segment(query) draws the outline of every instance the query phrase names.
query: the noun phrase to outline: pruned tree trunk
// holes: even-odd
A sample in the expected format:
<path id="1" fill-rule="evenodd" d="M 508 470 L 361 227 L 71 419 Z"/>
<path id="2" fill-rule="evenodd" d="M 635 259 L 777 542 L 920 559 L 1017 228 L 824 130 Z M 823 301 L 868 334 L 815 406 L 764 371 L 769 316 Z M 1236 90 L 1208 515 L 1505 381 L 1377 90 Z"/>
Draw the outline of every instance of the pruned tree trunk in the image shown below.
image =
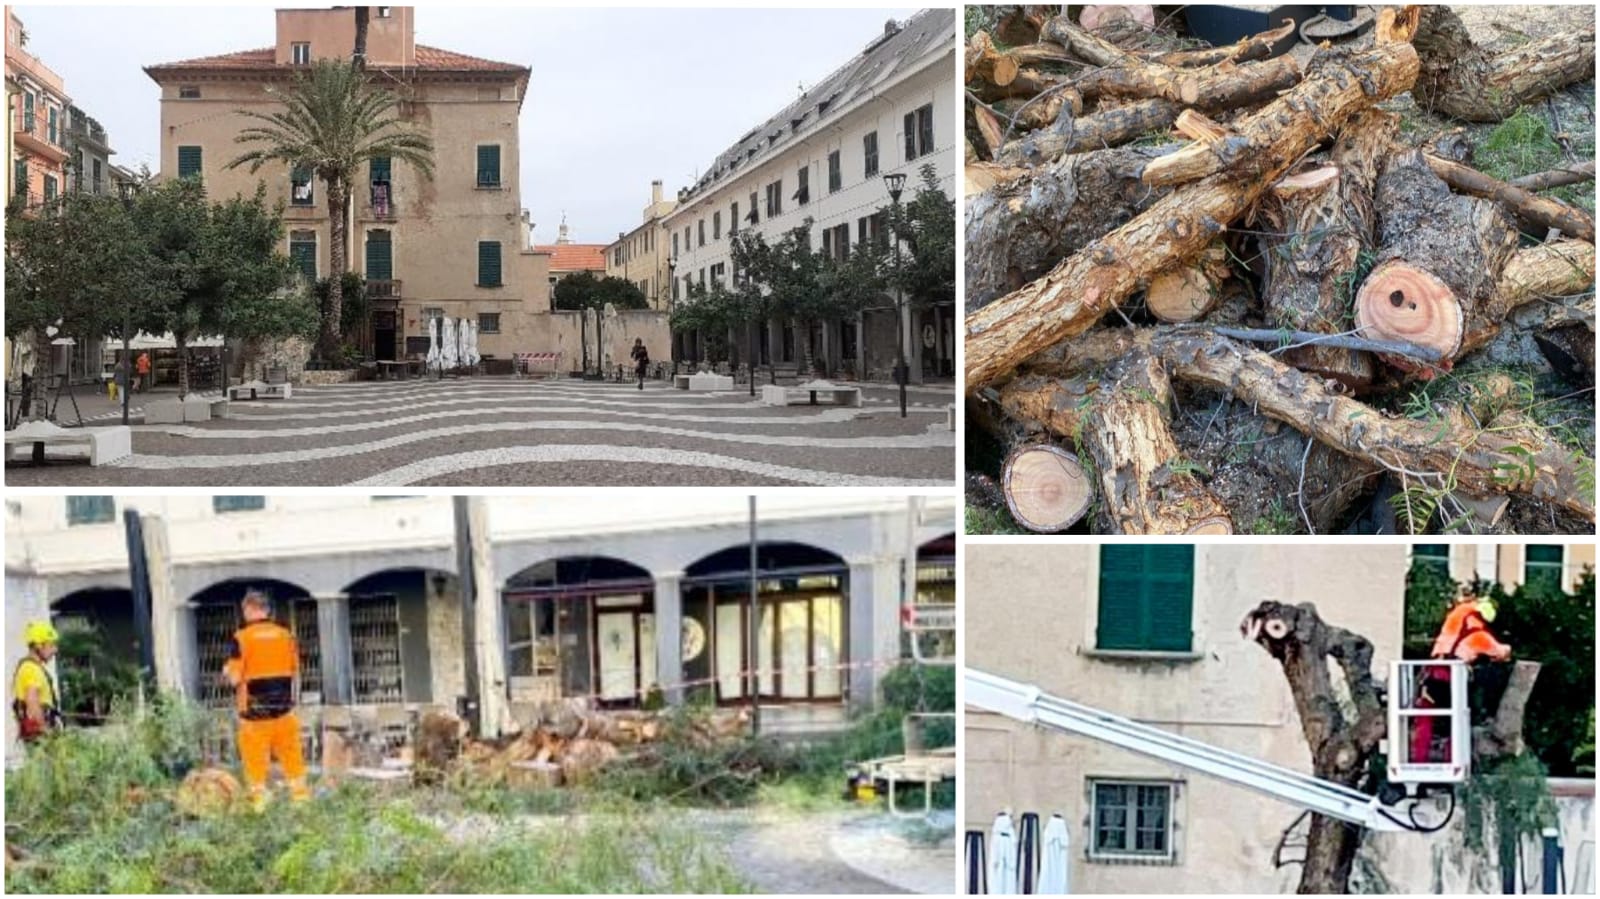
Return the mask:
<path id="1" fill-rule="evenodd" d="M 346 186 L 341 178 L 326 179 L 330 213 L 330 280 L 327 305 L 324 310 L 318 351 L 325 361 L 331 362 L 342 359 L 342 277 L 348 266 L 346 247 L 348 224 L 347 195 Z"/>
<path id="2" fill-rule="evenodd" d="M 1475 758 L 1482 759 L 1519 755 L 1524 751 L 1523 726 L 1526 706 L 1542 666 L 1537 661 L 1519 660 L 1514 663 L 1506 688 L 1499 701 L 1494 716 L 1486 726 L 1474 728 L 1473 753 Z"/>
<path id="3" fill-rule="evenodd" d="M 1387 159 L 1376 186 L 1378 249 L 1374 266 L 1356 296 L 1355 323 L 1367 338 L 1405 341 L 1438 350 L 1446 360 L 1437 367 L 1446 371 L 1462 351 L 1467 322 L 1479 308 L 1493 300 L 1501 273 L 1517 247 L 1518 233 L 1508 217 L 1493 202 L 1455 194 L 1433 173 L 1420 151 L 1412 150 Z M 1385 360 L 1408 372 L 1420 369 L 1413 361 L 1390 355 Z"/>
<path id="4" fill-rule="evenodd" d="M 1495 179 L 1463 164 L 1430 154 L 1424 157 L 1432 171 L 1454 190 L 1498 202 L 1524 224 L 1533 226 L 1536 236 L 1542 237 L 1548 229 L 1556 229 L 1567 235 L 1594 243 L 1595 229 L 1593 218 L 1586 212 L 1557 200 L 1541 197 L 1528 190 Z"/>
<path id="5" fill-rule="evenodd" d="M 1214 176 L 1171 193 L 1133 220 L 1092 243 L 1057 266 L 1047 275 L 969 315 L 966 324 L 966 391 L 974 391 L 1009 373 L 1023 360 L 1065 338 L 1084 331 L 1146 283 L 1150 273 L 1170 268 L 1195 256 L 1313 146 L 1360 111 L 1409 88 L 1417 71 L 1417 57 L 1408 42 L 1386 39 L 1365 52 L 1331 52 L 1314 59 L 1313 74 L 1287 94 L 1246 119 L 1261 117 L 1278 122 L 1276 137 L 1252 152 L 1224 176 Z"/>
<path id="6" fill-rule="evenodd" d="M 966 210 L 965 235 L 967 251 L 965 265 L 967 309 L 976 309 L 1001 295 L 1031 281 L 1096 238 L 1109 225 L 1128 221 L 1160 196 L 1141 184 L 1137 175 L 1144 164 L 1161 153 L 1157 148 L 1120 148 L 1067 156 L 1043 169 L 1011 169 L 1021 175 L 970 198 Z"/>
<path id="7" fill-rule="evenodd" d="M 1487 122 L 1508 118 L 1524 105 L 1542 98 L 1567 85 L 1593 77 L 1595 62 L 1595 36 L 1594 25 L 1526 43 L 1501 53 L 1490 53 L 1475 44 L 1458 15 L 1448 6 L 1425 6 L 1414 43 L 1424 65 L 1414 92 L 1419 105 L 1466 121 Z"/>
<path id="8" fill-rule="evenodd" d="M 50 414 L 48 392 L 52 371 L 52 338 L 44 326 L 33 328 L 33 369 L 30 382 L 25 392 L 27 406 L 23 411 L 26 420 L 32 421 L 47 420 Z M 43 462 L 43 448 L 41 444 L 37 448 L 35 462 Z"/>
<path id="9" fill-rule="evenodd" d="M 1323 334 L 1349 332 L 1355 274 L 1359 268 L 1361 254 L 1372 246 L 1374 221 L 1373 190 L 1380 164 L 1398 133 L 1397 116 L 1371 109 L 1352 120 L 1340 134 L 1329 163 L 1280 181 L 1269 193 L 1264 210 L 1271 236 L 1263 238 L 1265 310 L 1269 324 Z M 1355 392 L 1364 392 L 1373 381 L 1374 367 L 1370 353 L 1326 346 L 1307 346 L 1285 352 L 1283 359 L 1296 367 L 1338 380 Z"/>
<path id="10" fill-rule="evenodd" d="M 1365 637 L 1323 621 L 1312 603 L 1293 605 L 1270 600 L 1260 603 L 1240 624 L 1245 639 L 1258 643 L 1279 663 L 1290 688 L 1306 743 L 1310 749 L 1313 773 L 1321 779 L 1356 788 L 1362 788 L 1370 759 L 1377 753 L 1386 729 L 1386 706 L 1372 668 L 1374 647 Z M 1347 892 L 1352 866 L 1363 835 L 1362 828 L 1313 813 L 1298 890 L 1302 894 L 1338 894 Z M 1341 702 L 1329 661 L 1339 665 L 1350 705 Z"/>
<path id="11" fill-rule="evenodd" d="M 1017 447 L 1008 454 L 1002 473 L 1002 491 L 1009 510 L 1016 521 L 1030 530 L 1041 533 L 1055 533 L 1066 530 L 1082 518 L 1093 500 L 1093 486 L 1078 458 L 1068 451 L 1048 443 L 1037 443 Z"/>
<path id="12" fill-rule="evenodd" d="M 1172 101 L 1154 99 L 1107 107 L 1104 103 L 1093 114 L 1068 116 L 1065 106 L 1049 131 L 1039 131 L 1004 144 L 996 160 L 1011 165 L 1043 165 L 1071 153 L 1115 147 L 1146 134 L 1169 127 L 1179 114 L 1180 106 Z"/>

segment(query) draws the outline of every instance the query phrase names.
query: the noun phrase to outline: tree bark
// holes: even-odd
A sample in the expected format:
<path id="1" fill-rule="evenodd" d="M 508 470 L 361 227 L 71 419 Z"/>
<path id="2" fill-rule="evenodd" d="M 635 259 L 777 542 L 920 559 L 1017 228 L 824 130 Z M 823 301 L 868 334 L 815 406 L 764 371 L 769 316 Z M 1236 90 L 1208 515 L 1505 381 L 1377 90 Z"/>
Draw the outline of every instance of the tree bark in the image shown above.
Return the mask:
<path id="1" fill-rule="evenodd" d="M 179 376 L 178 393 L 180 401 L 188 396 L 190 385 L 190 361 L 187 347 L 186 334 L 175 328 L 174 333 L 174 342 L 179 364 Z"/>
<path id="2" fill-rule="evenodd" d="M 1365 336 L 1386 340 L 1401 340 L 1440 350 L 1446 360 L 1438 368 L 1446 371 L 1462 349 L 1467 321 L 1480 306 L 1493 300 L 1500 275 L 1517 246 L 1518 232 L 1497 205 L 1489 201 L 1453 194 L 1429 167 L 1420 151 L 1412 150 L 1387 159 L 1376 187 L 1378 250 L 1374 266 L 1356 296 L 1355 322 Z M 1391 356 L 1384 359 L 1402 370 L 1417 371 L 1420 367 L 1411 360 Z"/>
<path id="3" fill-rule="evenodd" d="M 1512 186 L 1530 191 L 1539 191 L 1556 187 L 1587 182 L 1595 180 L 1595 160 L 1589 160 L 1564 168 L 1551 170 L 1517 178 L 1508 183 Z"/>
<path id="4" fill-rule="evenodd" d="M 52 376 L 53 360 L 52 355 L 53 339 L 43 325 L 33 328 L 33 370 L 26 394 L 28 398 L 24 414 L 28 421 L 48 420 L 50 416 L 48 389 Z M 41 445 L 34 461 L 43 462 Z"/>
<path id="5" fill-rule="evenodd" d="M 1138 173 L 1144 164 L 1161 153 L 1157 148 L 1119 148 L 1067 156 L 1046 168 L 1029 170 L 1017 169 L 1024 176 L 1002 183 L 968 201 L 966 211 L 966 301 L 969 312 L 1031 281 L 1114 226 L 1127 222 L 1159 197 L 1139 182 Z"/>
<path id="6" fill-rule="evenodd" d="M 1142 99 L 1159 98 L 1207 109 L 1229 110 L 1263 103 L 1300 81 L 1299 64 L 1290 56 L 1240 65 L 1230 62 L 1203 68 L 1177 68 L 1158 62 L 1143 60 L 1088 32 L 1062 14 L 1045 23 L 1044 39 L 1060 44 L 1069 54 L 1099 67 L 1081 74 L 1075 85 L 1084 98 L 1107 96 Z"/>
<path id="7" fill-rule="evenodd" d="M 965 81 L 985 83 L 1004 88 L 1011 84 L 1023 68 L 1046 63 L 1069 63 L 1073 60 L 1060 46 L 1048 43 L 1033 43 L 1012 47 L 1003 51 L 997 49 L 987 32 L 977 31 L 968 42 L 965 58 Z"/>
<path id="8" fill-rule="evenodd" d="M 1414 44 L 1423 64 L 1414 92 L 1419 105 L 1466 121 L 1489 122 L 1505 119 L 1522 107 L 1570 84 L 1592 78 L 1595 64 L 1595 26 L 1530 42 L 1499 54 L 1489 53 L 1474 43 L 1457 14 L 1447 6 L 1425 6 Z"/>
<path id="9" fill-rule="evenodd" d="M 1576 240 L 1561 240 L 1519 250 L 1509 260 L 1501 273 L 1493 298 L 1475 310 L 1475 315 L 1468 321 L 1458 357 L 1484 346 L 1499 333 L 1512 312 L 1530 302 L 1544 298 L 1575 295 L 1593 288 L 1596 271 L 1595 247 L 1592 243 Z"/>
<path id="10" fill-rule="evenodd" d="M 1011 165 L 1044 165 L 1068 154 L 1118 146 L 1148 133 L 1170 127 L 1179 114 L 1180 106 L 1170 101 L 1157 99 L 1101 108 L 1092 114 L 1081 116 L 1068 116 L 1065 106 L 1051 129 L 1034 133 L 1005 143 L 996 161 Z"/>
<path id="11" fill-rule="evenodd" d="M 1262 239 L 1265 265 L 1264 301 L 1268 322 L 1277 326 L 1326 334 L 1349 332 L 1354 277 L 1361 254 L 1372 246 L 1374 221 L 1373 190 L 1380 164 L 1398 133 L 1398 117 L 1378 110 L 1370 110 L 1352 120 L 1339 136 L 1332 155 L 1332 164 L 1283 180 L 1270 192 L 1263 211 L 1273 234 Z M 1293 366 L 1338 380 L 1357 394 L 1370 387 L 1374 374 L 1373 361 L 1369 353 L 1327 346 L 1309 346 L 1287 351 L 1283 358 Z"/>
<path id="12" fill-rule="evenodd" d="M 1280 664 L 1291 691 L 1311 757 L 1313 773 L 1321 779 L 1357 788 L 1363 785 L 1369 761 L 1378 750 L 1386 729 L 1386 706 L 1372 672 L 1373 645 L 1365 637 L 1323 621 L 1312 603 L 1292 605 L 1269 600 L 1261 603 L 1240 624 L 1245 638 L 1261 645 Z M 1304 894 L 1335 894 L 1347 892 L 1351 868 L 1363 834 L 1362 828 L 1313 814 L 1298 892 Z M 1340 667 L 1354 717 L 1347 717 L 1332 676 L 1330 659 Z"/>
<path id="13" fill-rule="evenodd" d="M 1548 229 L 1558 229 L 1565 235 L 1576 237 L 1594 243 L 1595 227 L 1593 219 L 1588 213 L 1557 200 L 1540 197 L 1528 190 L 1500 181 L 1462 164 L 1432 155 L 1426 155 L 1425 159 L 1432 171 L 1454 190 L 1499 203 L 1525 224 L 1534 226 L 1537 237 L 1543 237 Z"/>
<path id="14" fill-rule="evenodd" d="M 1260 147 L 1225 176 L 1213 176 L 1168 195 L 1132 221 L 1097 240 L 1057 266 L 1049 274 L 969 315 L 966 324 L 966 389 L 969 393 L 997 380 L 1034 353 L 1086 329 L 1145 283 L 1150 273 L 1173 267 L 1201 251 L 1308 150 L 1358 112 L 1409 88 L 1417 69 L 1417 57 L 1408 42 L 1387 40 L 1363 52 L 1331 52 L 1314 60 L 1312 77 L 1246 120 L 1261 119 L 1282 123 L 1275 139 Z"/>
<path id="15" fill-rule="evenodd" d="M 342 178 L 326 178 L 330 212 L 330 280 L 327 305 L 324 310 L 319 351 L 325 362 L 342 361 L 342 276 L 348 266 L 346 247 L 348 222 L 346 205 L 347 191 Z"/>
<path id="16" fill-rule="evenodd" d="M 1523 732 L 1525 709 L 1542 666 L 1537 661 L 1517 660 L 1514 664 L 1509 680 L 1496 708 L 1495 715 L 1485 727 L 1474 728 L 1473 753 L 1475 758 L 1485 760 L 1503 756 L 1521 755 L 1525 747 Z"/>
<path id="17" fill-rule="evenodd" d="M 1270 58 L 1273 49 L 1278 43 L 1294 34 L 1298 24 L 1286 19 L 1284 24 L 1278 28 L 1244 38 L 1233 44 L 1219 47 L 1166 52 L 1144 57 L 1153 62 L 1174 67 L 1200 67 L 1211 66 L 1227 62 L 1239 63 Z"/>
<path id="18" fill-rule="evenodd" d="M 1393 417 L 1331 390 L 1323 379 L 1283 364 L 1264 353 L 1198 332 L 1172 335 L 1158 342 L 1160 355 L 1172 376 L 1229 391 L 1264 415 L 1283 422 L 1346 454 L 1366 459 L 1441 491 L 1455 488 L 1479 494 L 1523 493 L 1594 522 L 1594 491 L 1583 486 L 1586 459 L 1576 458 L 1557 442 L 1523 433 L 1500 433 L 1462 425 L 1446 416 L 1437 421 Z"/>

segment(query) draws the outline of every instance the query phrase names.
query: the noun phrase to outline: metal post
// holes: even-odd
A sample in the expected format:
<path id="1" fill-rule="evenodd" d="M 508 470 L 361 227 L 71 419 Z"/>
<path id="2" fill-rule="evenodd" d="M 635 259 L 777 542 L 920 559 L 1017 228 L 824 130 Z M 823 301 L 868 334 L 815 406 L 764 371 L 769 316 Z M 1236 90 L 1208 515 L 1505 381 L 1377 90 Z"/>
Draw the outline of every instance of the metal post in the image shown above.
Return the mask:
<path id="1" fill-rule="evenodd" d="M 467 723 L 472 734 L 477 735 L 481 733 L 478 667 L 476 644 L 476 598 L 473 580 L 473 568 L 469 500 L 467 496 L 453 496 L 458 583 L 462 608 L 465 684 L 465 694 L 458 702 L 458 712 Z"/>
<path id="2" fill-rule="evenodd" d="M 1554 827 L 1547 827 L 1542 830 L 1542 844 L 1543 848 L 1541 882 L 1542 894 L 1557 894 L 1559 886 L 1558 881 L 1561 876 L 1562 866 L 1562 850 L 1559 844 L 1559 830 Z"/>
<path id="3" fill-rule="evenodd" d="M 747 320 L 747 346 L 749 354 L 748 368 L 749 372 L 749 396 L 755 397 L 755 372 L 756 364 L 759 353 L 759 348 L 755 340 L 753 322 Z M 752 507 L 755 499 L 752 496 Z M 752 530 L 753 528 L 753 516 L 752 518 Z"/>
<path id="4" fill-rule="evenodd" d="M 900 416 L 904 419 L 907 415 L 907 389 L 908 371 L 906 359 L 905 334 L 906 327 L 903 290 L 897 283 L 896 290 L 898 357 L 896 372 L 899 388 L 899 400 Z M 895 238 L 895 271 L 898 278 L 900 267 L 900 252 L 898 236 Z M 897 199 L 895 205 L 897 213 L 899 204 Z"/>
<path id="5" fill-rule="evenodd" d="M 129 393 L 131 389 L 131 343 L 129 332 L 131 325 L 131 316 L 125 312 L 125 318 L 123 336 L 123 363 L 122 414 L 121 423 L 125 426 L 129 424 Z"/>
<path id="6" fill-rule="evenodd" d="M 757 500 L 755 495 L 750 495 L 749 500 L 750 555 L 750 603 L 751 609 L 749 629 L 750 663 L 751 674 L 749 695 L 752 714 L 752 734 L 760 735 L 759 680 L 759 621 L 760 617 L 758 567 L 758 545 L 756 509 Z"/>

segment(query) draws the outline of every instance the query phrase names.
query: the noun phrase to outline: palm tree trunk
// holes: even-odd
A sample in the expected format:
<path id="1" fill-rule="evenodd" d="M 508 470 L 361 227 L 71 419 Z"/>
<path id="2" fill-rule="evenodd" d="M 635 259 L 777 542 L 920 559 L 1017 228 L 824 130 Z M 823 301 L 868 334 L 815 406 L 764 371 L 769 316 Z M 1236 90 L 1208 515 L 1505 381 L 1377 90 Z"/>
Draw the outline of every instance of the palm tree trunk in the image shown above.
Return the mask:
<path id="1" fill-rule="evenodd" d="M 324 313 L 319 353 L 326 362 L 340 358 L 342 309 L 342 276 L 347 269 L 346 236 L 347 230 L 346 187 L 341 177 L 327 180 L 330 216 L 330 279 L 328 303 Z"/>
<path id="2" fill-rule="evenodd" d="M 178 387 L 180 400 L 186 398 L 189 392 L 190 382 L 190 376 L 189 355 L 187 349 L 185 336 L 181 331 L 174 334 L 174 340 L 179 362 L 179 382 Z"/>

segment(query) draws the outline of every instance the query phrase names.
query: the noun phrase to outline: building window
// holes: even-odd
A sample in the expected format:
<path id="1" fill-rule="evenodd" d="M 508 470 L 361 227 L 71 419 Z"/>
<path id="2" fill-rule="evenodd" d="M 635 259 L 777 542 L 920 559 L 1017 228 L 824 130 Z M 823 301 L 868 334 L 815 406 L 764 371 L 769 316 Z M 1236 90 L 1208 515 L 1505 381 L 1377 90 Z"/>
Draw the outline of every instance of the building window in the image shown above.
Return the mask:
<path id="1" fill-rule="evenodd" d="M 879 170 L 877 132 L 870 132 L 863 136 L 864 166 L 864 178 L 871 178 L 877 175 Z"/>
<path id="2" fill-rule="evenodd" d="M 674 258 L 678 256 L 680 251 L 678 235 L 675 231 L 673 234 L 672 251 L 672 255 Z"/>
<path id="3" fill-rule="evenodd" d="M 739 205 L 736 201 L 731 204 L 729 230 L 730 237 L 737 233 L 739 217 Z"/>
<path id="4" fill-rule="evenodd" d="M 721 216 L 720 211 L 715 211 L 712 218 L 713 228 L 713 240 L 721 240 Z"/>
<path id="5" fill-rule="evenodd" d="M 92 191 L 97 195 L 103 193 L 103 165 L 101 160 L 95 159 L 92 166 Z"/>
<path id="6" fill-rule="evenodd" d="M 782 213 L 781 198 L 782 184 L 781 179 L 768 185 L 766 189 L 766 215 L 770 219 Z"/>
<path id="7" fill-rule="evenodd" d="M 500 147 L 496 145 L 478 145 L 477 150 L 477 187 L 488 189 L 498 189 L 501 185 L 500 160 Z"/>
<path id="8" fill-rule="evenodd" d="M 291 64 L 299 66 L 309 65 L 311 60 L 310 47 L 309 42 L 296 42 L 291 44 Z"/>
<path id="9" fill-rule="evenodd" d="M 1093 838 L 1089 856 L 1094 859 L 1135 857 L 1153 859 L 1169 859 L 1173 858 L 1172 839 L 1172 814 L 1175 786 L 1173 782 L 1090 780 Z"/>
<path id="10" fill-rule="evenodd" d="M 1555 592 L 1564 589 L 1564 547 L 1560 545 L 1540 545 L 1530 544 L 1525 547 L 1525 557 L 1523 581 L 1525 588 Z"/>
<path id="11" fill-rule="evenodd" d="M 1194 549 L 1192 545 L 1111 545 L 1100 548 L 1097 648 L 1103 650 L 1166 652 L 1192 652 L 1192 618 L 1194 571 Z"/>
<path id="12" fill-rule="evenodd" d="M 1448 578 L 1450 574 L 1450 546 L 1446 544 L 1414 544 L 1412 548 L 1412 557 L 1411 564 L 1413 571 L 1424 569 L 1430 569 L 1436 571 L 1440 576 Z"/>
<path id="13" fill-rule="evenodd" d="M 423 319 L 430 322 L 436 319 L 444 318 L 445 310 L 441 307 L 425 307 L 423 310 Z"/>
<path id="14" fill-rule="evenodd" d="M 750 210 L 748 218 L 749 223 L 753 225 L 759 223 L 760 218 L 758 204 L 758 196 L 756 192 L 752 191 L 749 197 L 749 206 Z"/>
<path id="15" fill-rule="evenodd" d="M 200 177 L 202 173 L 202 146 L 178 146 L 178 178 Z"/>
<path id="16" fill-rule="evenodd" d="M 692 226 L 687 224 L 683 233 L 683 238 L 685 250 L 693 248 L 692 231 Z"/>
<path id="17" fill-rule="evenodd" d="M 697 223 L 697 229 L 698 241 L 697 246 L 703 247 L 706 242 L 705 221 L 702 217 Z"/>
<path id="18" fill-rule="evenodd" d="M 67 522 L 69 526 L 76 526 L 112 522 L 115 518 L 115 506 L 114 497 L 108 496 L 68 495 L 66 499 Z"/>
<path id="19" fill-rule="evenodd" d="M 23 115 L 23 129 L 25 132 L 32 133 L 35 126 L 35 113 L 36 95 L 30 92 L 23 95 L 24 102 Z"/>
<path id="20" fill-rule="evenodd" d="M 720 287 L 722 285 L 725 273 L 725 264 L 720 262 L 711 266 L 710 273 L 712 288 Z"/>
<path id="21" fill-rule="evenodd" d="M 840 223 L 842 224 L 823 230 L 823 249 L 825 254 L 838 261 L 845 261 L 849 254 L 849 235 L 850 229 L 848 223 Z"/>
<path id="22" fill-rule="evenodd" d="M 391 281 L 393 277 L 393 260 L 391 232 L 385 229 L 376 229 L 367 232 L 366 255 L 366 276 L 369 281 Z"/>
<path id="23" fill-rule="evenodd" d="M 392 7 L 383 6 L 378 8 L 378 18 L 389 18 L 392 14 Z"/>
<path id="24" fill-rule="evenodd" d="M 201 99 L 201 89 L 197 86 L 189 85 L 179 86 L 179 99 Z"/>
<path id="25" fill-rule="evenodd" d="M 478 276 L 477 285 L 481 287 L 497 287 L 502 286 L 501 256 L 501 243 L 497 241 L 479 241 L 478 246 Z"/>
<path id="26" fill-rule="evenodd" d="M 213 511 L 219 514 L 242 511 L 257 511 L 264 510 L 266 502 L 265 496 L 240 496 L 216 495 L 212 497 Z"/>
<path id="27" fill-rule="evenodd" d="M 842 186 L 842 176 L 840 151 L 834 150 L 828 156 L 828 188 L 830 194 L 839 191 Z"/>
<path id="28" fill-rule="evenodd" d="M 298 230 L 290 232 L 289 255 L 296 268 L 311 282 L 315 283 L 318 277 L 317 260 L 317 236 L 315 231 L 307 230 Z"/>
<path id="29" fill-rule="evenodd" d="M 373 157 L 369 159 L 369 193 L 371 212 L 375 218 L 389 218 L 392 214 L 393 195 L 390 157 Z"/>
<path id="30" fill-rule="evenodd" d="M 48 112 L 48 141 L 53 144 L 59 144 L 58 121 L 58 110 L 55 108 L 50 108 Z"/>
<path id="31" fill-rule="evenodd" d="M 802 206 L 806 205 L 809 201 L 809 166 L 802 166 L 798 171 L 797 177 L 798 181 L 796 196 L 797 203 Z"/>
<path id="32" fill-rule="evenodd" d="M 500 313 L 480 313 L 478 317 L 479 332 L 483 334 L 498 334 L 500 331 Z"/>
<path id="33" fill-rule="evenodd" d="M 46 202 L 53 201 L 57 195 L 57 179 L 51 175 L 45 175 L 43 181 L 43 195 Z"/>
<path id="34" fill-rule="evenodd" d="M 291 170 L 291 204 L 297 206 L 309 206 L 314 205 L 314 197 L 312 183 L 312 173 L 309 168 L 297 166 Z"/>
<path id="35" fill-rule="evenodd" d="M 933 108 L 931 103 L 904 116 L 905 160 L 910 161 L 933 151 Z"/>
<path id="36" fill-rule="evenodd" d="M 20 158 L 13 161 L 14 169 L 13 173 L 15 193 L 26 196 L 29 189 L 29 175 L 26 160 Z"/>

